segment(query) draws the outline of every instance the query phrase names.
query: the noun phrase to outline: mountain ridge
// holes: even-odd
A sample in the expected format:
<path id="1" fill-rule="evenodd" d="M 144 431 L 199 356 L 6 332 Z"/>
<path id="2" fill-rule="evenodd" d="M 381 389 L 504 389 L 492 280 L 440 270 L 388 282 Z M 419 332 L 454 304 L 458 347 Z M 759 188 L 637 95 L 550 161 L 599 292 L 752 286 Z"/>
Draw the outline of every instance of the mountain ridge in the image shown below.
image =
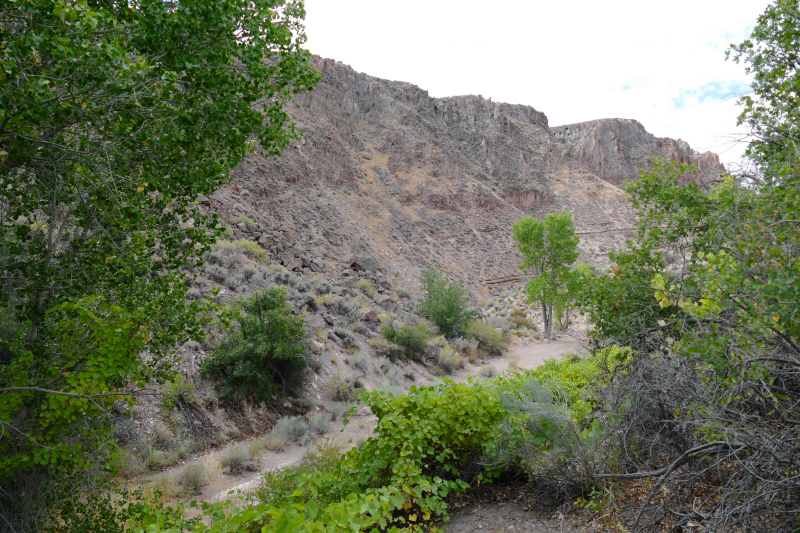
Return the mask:
<path id="1" fill-rule="evenodd" d="M 258 224 L 254 232 L 232 225 L 236 237 L 255 239 L 276 260 L 300 270 L 309 269 L 340 278 L 353 256 L 369 258 L 386 279 L 414 290 L 421 269 L 439 264 L 457 281 L 481 293 L 486 291 L 480 280 L 518 275 L 519 256 L 511 238 L 511 224 L 525 215 L 542 216 L 551 211 L 571 211 L 580 237 L 581 261 L 602 265 L 607 262 L 607 252 L 622 248 L 635 219 L 620 186 L 652 166 L 652 156 L 698 165 L 698 175 L 685 178 L 700 181 L 715 179 L 725 171 L 715 153 L 696 154 L 685 141 L 655 137 L 634 119 L 600 119 L 550 128 L 546 114 L 530 106 L 492 101 L 476 95 L 433 98 L 426 91 L 410 83 L 389 81 L 359 73 L 340 62 L 315 56 L 312 62 L 323 78 L 315 90 L 295 97 L 285 108 L 304 136 L 291 144 L 280 157 L 267 158 L 253 153 L 233 172 L 234 181 L 204 202 L 225 217 L 248 216 Z"/>

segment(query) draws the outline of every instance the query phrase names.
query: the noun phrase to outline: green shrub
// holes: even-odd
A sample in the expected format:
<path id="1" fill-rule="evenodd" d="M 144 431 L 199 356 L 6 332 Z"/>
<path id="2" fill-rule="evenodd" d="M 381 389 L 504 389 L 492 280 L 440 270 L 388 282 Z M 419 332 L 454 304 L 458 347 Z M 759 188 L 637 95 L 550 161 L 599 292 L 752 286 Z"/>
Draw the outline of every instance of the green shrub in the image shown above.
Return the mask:
<path id="1" fill-rule="evenodd" d="M 464 330 L 464 335 L 469 338 L 475 339 L 478 343 L 479 347 L 482 348 L 491 355 L 500 355 L 506 346 L 502 333 L 497 331 L 487 324 L 474 320 L 469 321 Z"/>
<path id="2" fill-rule="evenodd" d="M 428 296 L 418 304 L 418 312 L 422 315 L 428 317 L 432 323 L 436 325 L 444 336 L 450 338 L 459 335 L 467 322 L 477 316 L 477 312 L 469 309 L 466 295 L 463 288 L 456 284 L 450 284 L 444 273 L 438 267 L 425 270 L 421 272 L 421 287 Z"/>
<path id="3" fill-rule="evenodd" d="M 428 334 L 426 326 L 423 323 L 416 327 L 404 326 L 396 330 L 390 325 L 384 326 L 381 330 L 381 334 L 388 342 L 397 344 L 403 349 L 407 357 L 413 359 L 417 359 L 426 351 Z"/>
<path id="4" fill-rule="evenodd" d="M 266 263 L 268 260 L 268 256 L 267 251 L 261 248 L 255 241 L 247 239 L 241 239 L 239 240 L 235 240 L 232 244 L 236 246 L 243 254 L 253 259 Z"/>
<path id="5" fill-rule="evenodd" d="M 375 291 L 370 280 L 368 279 L 361 279 L 356 285 L 356 287 L 367 295 L 367 296 L 372 297 L 375 293 Z"/>
<path id="6" fill-rule="evenodd" d="M 230 401 L 237 397 L 251 396 L 270 405 L 275 395 L 300 392 L 305 384 L 307 364 L 304 345 L 305 333 L 303 317 L 294 317 L 285 299 L 285 290 L 272 287 L 266 291 L 259 291 L 248 299 L 239 301 L 229 312 L 233 320 L 239 324 L 239 330 L 230 334 L 202 365 L 203 375 L 221 378 L 217 387 L 223 400 Z"/>
<path id="7" fill-rule="evenodd" d="M 252 230 L 255 226 L 254 220 L 244 215 L 237 215 L 237 216 L 230 218 L 230 222 L 234 224 L 243 223 L 245 224 L 248 230 Z"/>
<path id="8" fill-rule="evenodd" d="M 597 389 L 607 382 L 608 372 L 630 361 L 632 357 L 632 352 L 629 348 L 613 345 L 591 356 L 582 357 L 576 352 L 569 352 L 560 359 L 548 359 L 535 369 L 523 372 L 544 385 L 554 385 L 558 387 L 557 393 L 563 396 L 566 403 L 574 413 L 575 421 L 580 423 L 586 418 L 597 403 Z"/>
<path id="9" fill-rule="evenodd" d="M 167 409 L 172 409 L 179 405 L 184 406 L 194 402 L 193 390 L 197 387 L 194 383 L 186 381 L 182 374 L 178 374 L 174 380 L 164 384 L 162 391 L 164 396 L 160 407 Z"/>
<path id="10" fill-rule="evenodd" d="M 451 491 L 464 489 L 470 485 L 461 478 L 461 471 L 483 456 L 495 454 L 497 427 L 507 414 L 490 384 L 458 384 L 447 382 L 434 387 L 413 387 L 409 393 L 395 398 L 385 392 L 369 392 L 364 398 L 366 403 L 378 417 L 378 426 L 373 436 L 340 458 L 332 451 L 309 455 L 309 464 L 301 464 L 281 472 L 266 474 L 256 494 L 261 502 L 283 508 L 311 509 L 319 521 L 337 515 L 343 505 L 354 497 L 373 513 L 372 518 L 358 512 L 351 516 L 353 523 L 367 530 L 371 520 L 379 521 L 385 531 L 397 519 L 392 511 L 405 508 L 415 521 L 421 522 L 446 513 L 447 506 L 443 499 Z M 500 471 L 487 470 L 475 474 L 474 479 L 492 480 Z"/>

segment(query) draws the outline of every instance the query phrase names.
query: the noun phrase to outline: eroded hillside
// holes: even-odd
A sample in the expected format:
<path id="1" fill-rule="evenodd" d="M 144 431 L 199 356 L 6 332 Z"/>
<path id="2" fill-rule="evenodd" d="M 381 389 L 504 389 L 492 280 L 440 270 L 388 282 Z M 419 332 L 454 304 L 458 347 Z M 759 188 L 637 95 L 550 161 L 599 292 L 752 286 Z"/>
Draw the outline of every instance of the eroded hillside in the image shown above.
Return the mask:
<path id="1" fill-rule="evenodd" d="M 725 170 L 714 153 L 696 154 L 684 141 L 653 137 L 635 120 L 607 119 L 550 128 L 546 115 L 528 106 L 497 103 L 475 95 L 434 99 L 416 85 L 373 78 L 336 61 L 316 57 L 313 65 L 322 73 L 322 81 L 313 92 L 296 97 L 286 109 L 304 135 L 279 157 L 267 158 L 253 154 L 236 170 L 234 182 L 204 202 L 225 217 L 244 215 L 256 220 L 256 228 L 233 227 L 237 238 L 252 238 L 290 269 L 322 272 L 339 278 L 355 255 L 372 264 L 380 281 L 415 289 L 420 269 L 439 264 L 458 281 L 477 290 L 481 280 L 516 275 L 519 258 L 511 239 L 511 225 L 522 216 L 567 210 L 573 213 L 583 261 L 602 264 L 610 252 L 621 247 L 631 228 L 633 215 L 619 185 L 636 177 L 640 168 L 648 168 L 653 155 L 699 165 L 699 179 L 715 178 Z"/>

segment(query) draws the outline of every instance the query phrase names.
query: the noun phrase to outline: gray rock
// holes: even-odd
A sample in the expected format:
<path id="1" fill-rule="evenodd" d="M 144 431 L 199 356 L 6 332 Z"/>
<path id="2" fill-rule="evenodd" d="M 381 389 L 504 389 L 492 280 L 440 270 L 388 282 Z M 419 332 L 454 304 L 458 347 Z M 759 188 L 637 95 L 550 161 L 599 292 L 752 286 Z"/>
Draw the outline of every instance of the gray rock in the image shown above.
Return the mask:
<path id="1" fill-rule="evenodd" d="M 328 338 L 338 345 L 339 347 L 344 348 L 345 346 L 345 342 L 334 333 L 333 332 L 329 332 L 328 334 Z"/>
<path id="2" fill-rule="evenodd" d="M 315 340 L 310 341 L 310 346 L 312 350 L 313 351 L 319 355 L 323 353 L 324 351 L 324 345 L 319 342 Z"/>
<path id="3" fill-rule="evenodd" d="M 325 319 L 320 315 L 308 315 L 306 318 L 306 330 L 313 332 L 322 329 L 324 329 L 329 326 L 325 323 Z"/>

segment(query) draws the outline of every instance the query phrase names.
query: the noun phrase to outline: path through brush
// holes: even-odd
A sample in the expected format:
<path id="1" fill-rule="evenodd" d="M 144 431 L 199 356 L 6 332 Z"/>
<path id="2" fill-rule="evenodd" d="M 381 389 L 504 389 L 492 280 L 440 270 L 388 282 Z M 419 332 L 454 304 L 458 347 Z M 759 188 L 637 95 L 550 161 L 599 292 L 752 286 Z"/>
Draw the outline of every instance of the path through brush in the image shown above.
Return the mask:
<path id="1" fill-rule="evenodd" d="M 314 445 L 312 440 L 306 447 L 293 442 L 280 452 L 266 451 L 253 460 L 250 471 L 235 476 L 217 472 L 193 499 L 213 503 L 223 501 L 232 497 L 231 492 L 249 493 L 256 489 L 263 473 L 289 467 L 300 462 L 309 449 Z M 558 357 L 569 351 L 580 348 L 579 337 L 564 336 L 550 341 L 528 339 L 515 341 L 502 355 L 475 365 L 469 363 L 448 377 L 457 382 L 466 382 L 471 375 L 481 379 L 480 367 L 491 364 L 497 373 L 502 373 L 510 368 L 529 369 L 537 367 L 547 359 Z M 324 437 L 337 439 L 346 451 L 370 435 L 377 425 L 377 419 L 367 407 L 359 406 L 356 416 L 351 418 L 350 423 L 345 427 L 339 419 L 333 423 L 332 430 Z M 492 520 L 484 520 L 488 513 L 503 521 L 508 513 L 515 508 L 512 503 L 491 511 L 485 506 L 480 514 L 463 515 L 460 511 L 455 513 L 449 532 L 485 531 L 482 524 L 489 524 Z M 220 456 L 225 453 L 225 449 L 198 456 L 184 464 L 166 470 L 157 476 L 176 477 L 188 463 L 202 463 L 212 470 L 218 468 Z M 231 444 L 248 448 L 253 439 Z"/>

